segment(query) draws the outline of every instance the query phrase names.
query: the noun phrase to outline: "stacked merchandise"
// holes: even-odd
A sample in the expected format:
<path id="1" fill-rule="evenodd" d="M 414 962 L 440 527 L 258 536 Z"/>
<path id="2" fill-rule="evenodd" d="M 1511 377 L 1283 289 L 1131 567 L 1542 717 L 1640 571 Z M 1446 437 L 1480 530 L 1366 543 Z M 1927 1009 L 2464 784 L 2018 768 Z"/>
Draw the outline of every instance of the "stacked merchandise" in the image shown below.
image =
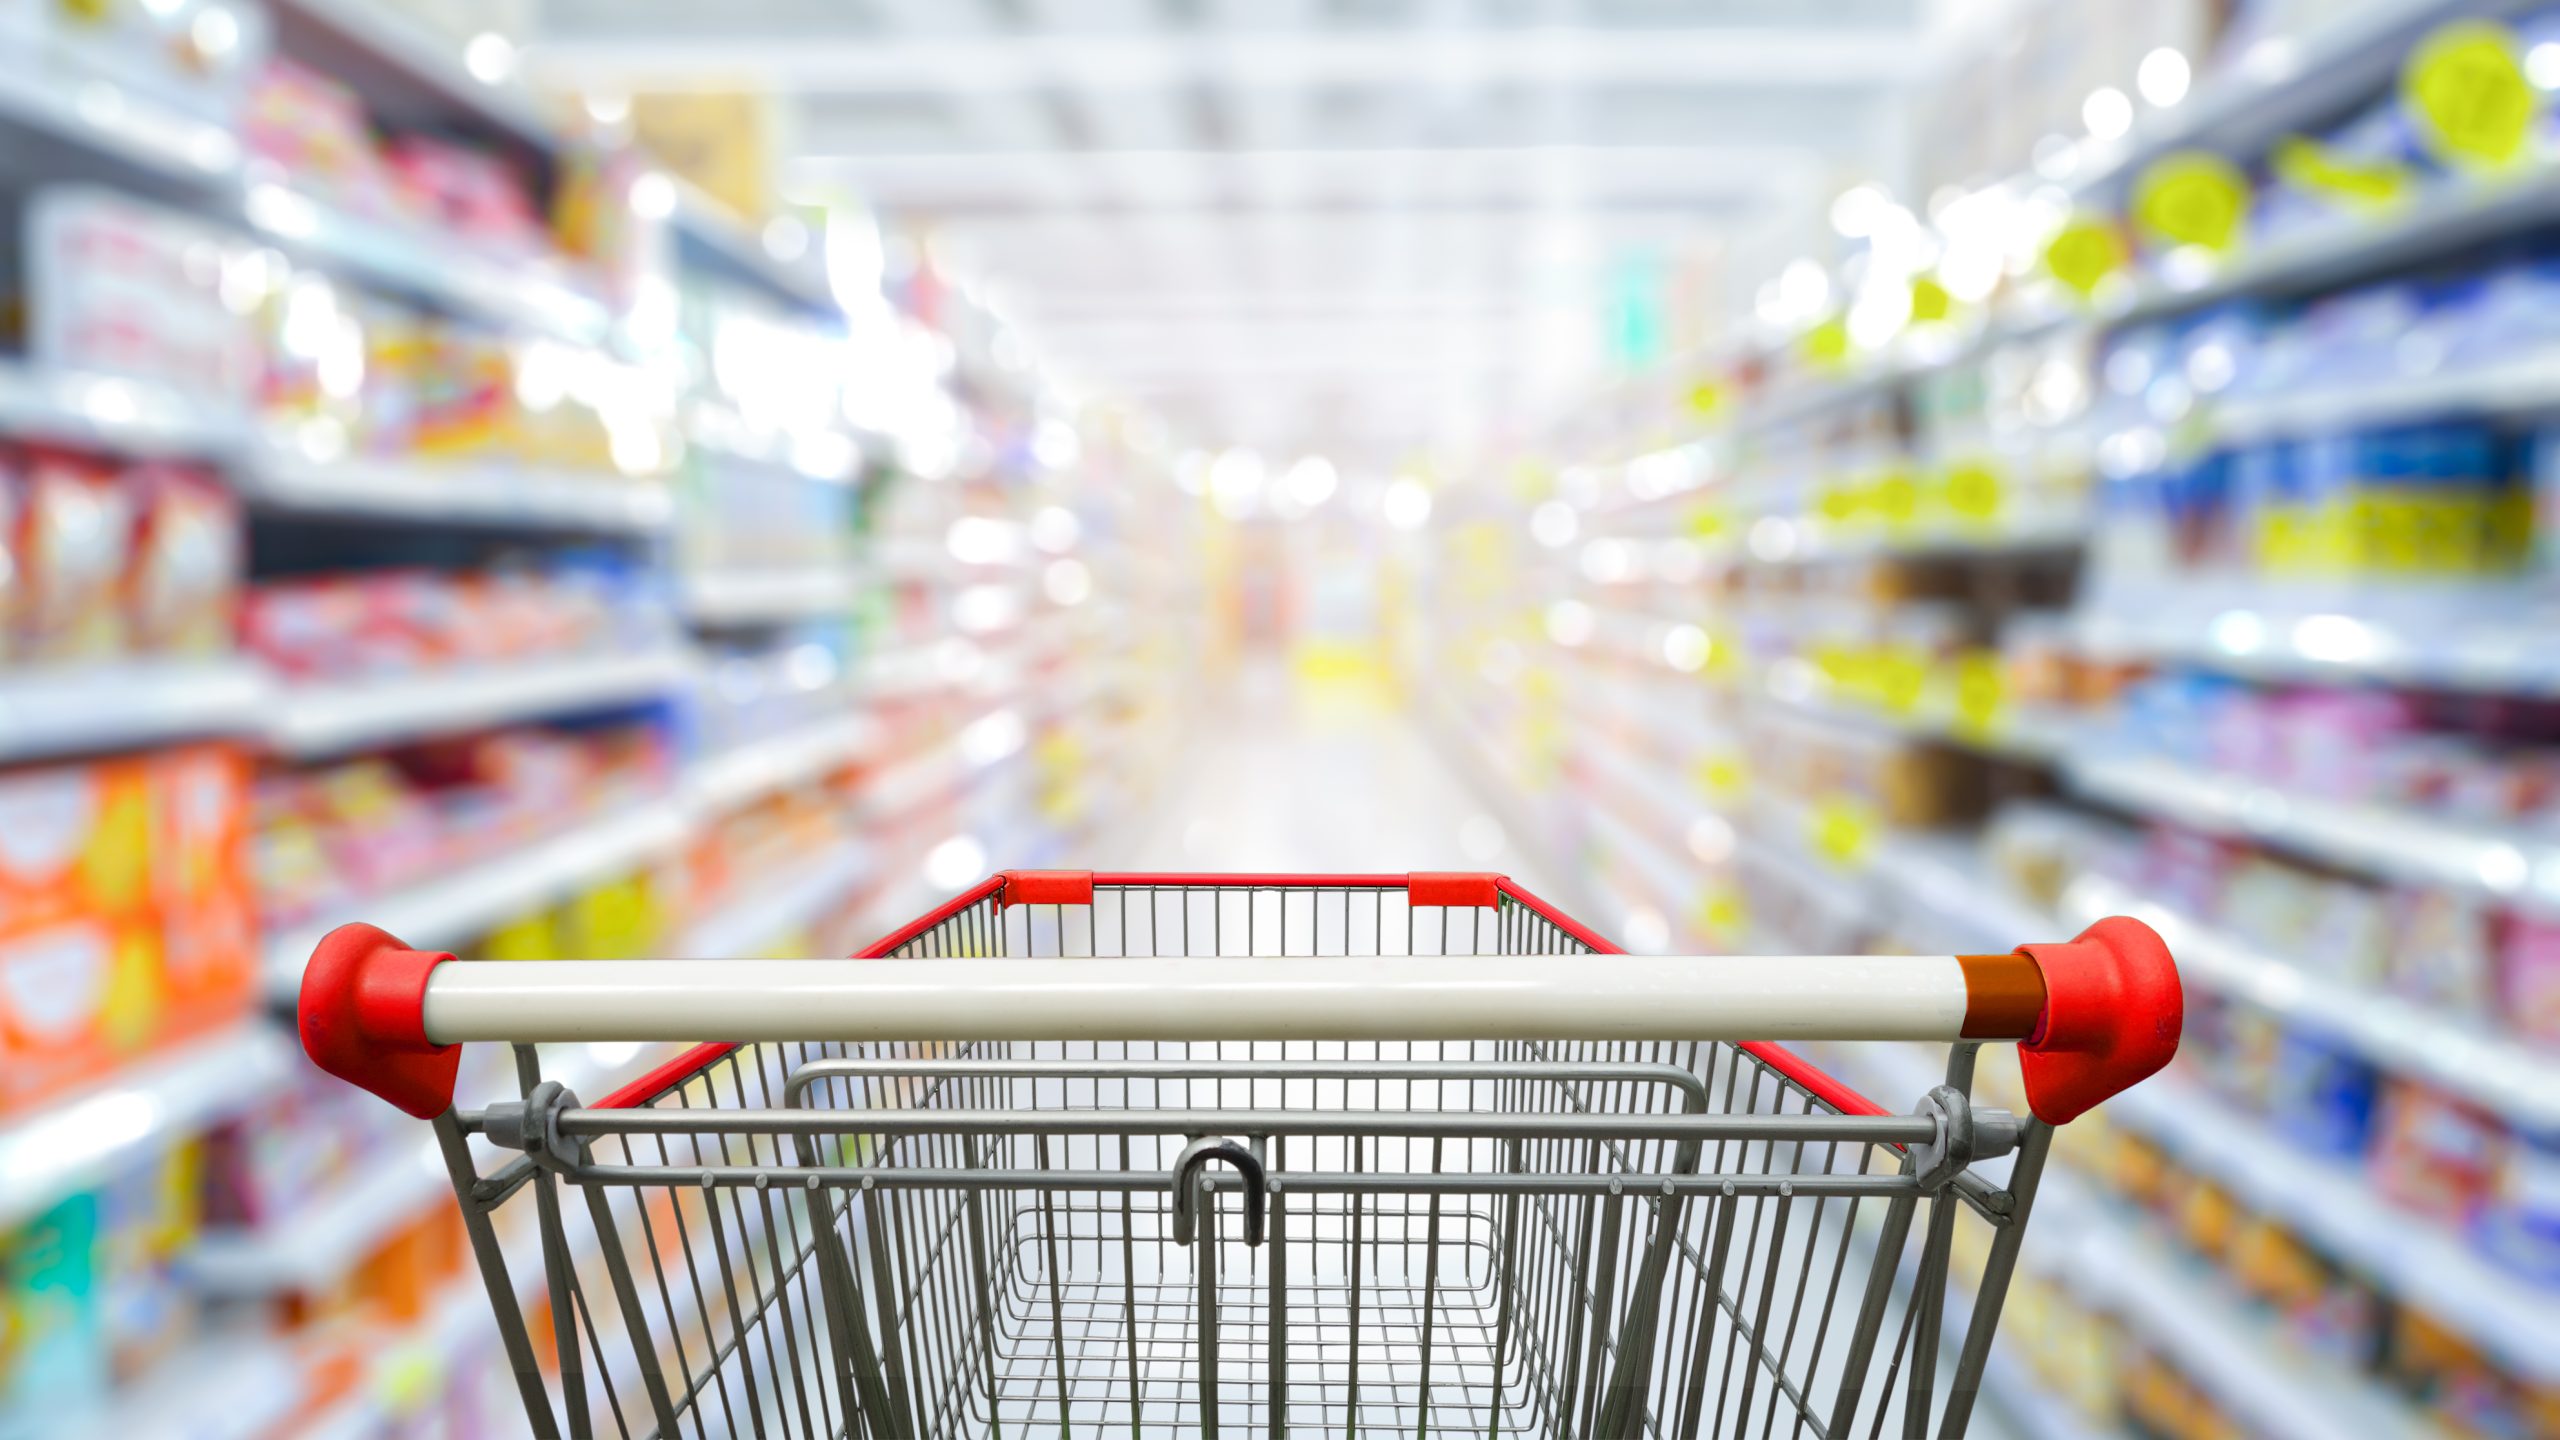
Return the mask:
<path id="1" fill-rule="evenodd" d="M 361 916 L 422 944 L 500 959 L 844 953 L 990 867 L 1074 859 L 1166 718 L 1123 661 L 1179 672 L 1181 603 L 1120 604 L 1174 547 L 1093 482 L 1105 462 L 1170 495 L 1156 466 L 986 359 L 992 318 L 903 294 L 900 332 L 968 360 L 966 379 L 923 377 L 952 431 L 928 466 L 847 425 L 848 327 L 832 299 L 752 251 L 669 242 L 644 159 L 550 132 L 518 96 L 447 84 L 451 61 L 375 25 L 279 24 L 250 0 L 0 8 L 0 84 L 14 100 L 89 84 L 83 104 L 0 106 L 0 126 L 40 126 L 0 228 L 0 415 L 0 1052 L 0 1434 L 513 1435 L 523 1420 L 439 1169 L 414 1121 L 309 1070 L 273 1020 L 320 929 Z M 546 1070 L 601 1096 L 664 1053 L 594 1045 L 545 1056 Z M 466 1092 L 508 1090 L 510 1056 L 475 1051 Z M 534 1331 L 547 1336 L 538 1264 L 519 1260 Z M 365 48 L 365 91 L 329 67 Z"/>
<path id="2" fill-rule="evenodd" d="M 2070 90 L 2146 97 L 2136 126 L 2035 145 L 2031 103 L 1984 111 L 1973 73 L 1926 117 L 1950 189 L 1930 202 L 1922 271 L 1881 279 L 1881 246 L 1836 274 L 1840 304 L 1638 391 L 1649 403 L 1549 450 L 1529 515 L 1459 516 L 1433 574 L 1433 677 L 1474 765 L 1564 851 L 1633 948 L 1778 953 L 1999 948 L 2119 912 L 2152 919 L 2182 957 L 2189 1007 L 2183 1058 L 2167 1076 L 2063 1134 L 2043 1197 L 2075 1240 L 2027 1263 L 1990 1395 L 2029 1434 L 2560 1435 L 2560 1362 L 2532 1337 L 2560 1332 L 2552 1178 L 2560 1146 L 2551 932 L 2559 904 L 2547 623 L 2560 596 L 2548 349 L 2552 17 L 2451 21 L 2421 5 L 2336 25 L 2302 7 L 2256 6 L 2218 35 L 2206 7 L 2049 7 L 1992 61 Z M 2495 117 L 2439 102 L 2456 70 L 2503 96 Z M 1849 1075 L 1887 1094 L 1924 1088 L 1938 1057 L 1902 1056 L 1910 1073 Z M 2287 82 L 2189 73 L 2255 66 L 2271 46 L 2297 57 Z M 1889 280 L 1906 304 L 1881 330 L 1870 297 Z M 2031 171 L 1980 187 L 1987 155 Z"/>

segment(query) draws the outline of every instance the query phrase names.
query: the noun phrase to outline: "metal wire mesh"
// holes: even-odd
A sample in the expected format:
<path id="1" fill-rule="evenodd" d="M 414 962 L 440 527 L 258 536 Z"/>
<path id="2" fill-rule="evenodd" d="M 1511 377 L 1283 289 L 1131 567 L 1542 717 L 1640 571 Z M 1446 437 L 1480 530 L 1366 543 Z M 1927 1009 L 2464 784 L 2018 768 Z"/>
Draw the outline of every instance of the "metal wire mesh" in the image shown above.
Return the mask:
<path id="1" fill-rule="evenodd" d="M 1908 1354 L 1934 1369 L 1935 1306 L 1897 1300 L 1887 1282 L 1916 1207 L 1951 1203 L 1916 1191 L 1901 1157 L 1759 1057 L 1729 1044 L 1507 1042 L 761 1045 L 720 1054 L 642 1107 L 679 1128 L 647 1131 L 643 1112 L 590 1111 L 583 1165 L 555 1177 L 524 1161 L 482 1188 L 584 1194 L 584 1212 L 543 1246 L 555 1382 L 569 1434 L 856 1436 L 1303 1434 L 1618 1436 L 1874 1435 L 1930 1401 L 1894 1381 Z M 972 904 L 890 952 L 903 957 L 1140 955 L 1580 954 L 1590 948 L 1531 907 L 1409 907 L 1400 888 L 1200 885 L 1103 888 L 1090 906 Z M 1201 1172 L 1199 1236 L 1180 1244 L 1169 1171 L 1197 1133 L 1247 1137 L 1270 1180 L 1262 1243 L 1248 1243 L 1244 1182 L 1214 1166 Z M 825 1122 L 790 1134 L 731 1122 L 745 1113 L 800 1108 Z M 1668 1124 L 1680 1116 L 1759 1117 L 1703 1139 Z M 1929 1224 L 1923 1256 L 1942 1276 L 1946 1226 Z"/>

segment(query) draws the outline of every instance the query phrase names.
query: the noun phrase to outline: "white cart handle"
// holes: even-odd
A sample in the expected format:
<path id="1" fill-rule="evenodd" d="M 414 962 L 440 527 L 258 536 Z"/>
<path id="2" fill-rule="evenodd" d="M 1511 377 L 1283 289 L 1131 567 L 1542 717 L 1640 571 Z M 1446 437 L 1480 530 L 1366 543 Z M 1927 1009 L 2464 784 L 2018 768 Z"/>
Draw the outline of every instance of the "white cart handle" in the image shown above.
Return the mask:
<path id="1" fill-rule="evenodd" d="M 448 1107 L 461 1042 L 1153 1040 L 2014 1040 L 2047 1059 L 2036 1112 L 2064 1120 L 2159 1068 L 2175 1050 L 2183 1007 L 2174 965 L 2158 936 L 2135 920 L 2103 920 L 2070 944 L 2030 945 L 2000 956 L 1667 957 L 1616 955 L 703 961 L 461 962 L 448 953 L 415 951 L 373 926 L 344 925 L 322 940 L 305 975 L 299 1011 L 305 1048 L 322 1068 L 429 1119 Z"/>

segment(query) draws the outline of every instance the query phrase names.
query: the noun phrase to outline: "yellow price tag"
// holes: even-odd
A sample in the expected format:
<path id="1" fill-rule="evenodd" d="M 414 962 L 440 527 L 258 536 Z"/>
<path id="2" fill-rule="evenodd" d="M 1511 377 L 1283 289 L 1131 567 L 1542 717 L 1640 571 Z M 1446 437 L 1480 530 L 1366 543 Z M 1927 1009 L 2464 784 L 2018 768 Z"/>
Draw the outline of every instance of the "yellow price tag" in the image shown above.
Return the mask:
<path id="1" fill-rule="evenodd" d="M 1844 481 L 1824 486 L 1817 502 L 1817 513 L 1826 521 L 1836 524 L 1848 523 L 1856 518 L 1864 499 L 1858 486 Z"/>
<path id="2" fill-rule="evenodd" d="M 1693 538 L 1701 540 L 1713 540 L 1723 535 L 1729 527 L 1729 519 L 1723 507 L 1712 505 L 1700 505 L 1690 512 L 1687 521 L 1687 532 Z"/>
<path id="3" fill-rule="evenodd" d="M 1695 766 L 1694 778 L 1701 791 L 1711 800 L 1726 801 L 1740 795 L 1746 780 L 1745 769 L 1737 756 L 1717 755 L 1700 760 Z"/>
<path id="4" fill-rule="evenodd" d="M 1910 526 L 1917 517 L 1919 505 L 1919 486 L 1913 475 L 1906 469 L 1896 468 L 1885 472 L 1876 478 L 1871 489 L 1871 502 L 1876 513 L 1889 527 L 1900 528 Z"/>
<path id="5" fill-rule="evenodd" d="M 1957 719 L 1960 726 L 1977 733 L 1990 732 L 2001 722 L 2006 704 L 2006 670 L 1997 651 L 1975 651 L 1960 657 L 1955 668 L 1955 698 Z"/>
<path id="6" fill-rule="evenodd" d="M 2226 253 L 2237 245 L 2249 206 L 2249 186 L 2245 173 L 2232 161 L 2215 153 L 2189 150 L 2168 154 L 2145 169 L 2135 182 L 2131 202 L 2136 221 L 2146 235 L 2165 244 L 2197 247 L 2216 253 Z"/>
<path id="7" fill-rule="evenodd" d="M 1724 386 L 1712 379 L 1701 379 L 1692 383 L 1686 397 L 1688 408 L 1693 415 L 1703 418 L 1713 417 L 1724 408 L 1726 397 Z"/>
<path id="8" fill-rule="evenodd" d="M 1872 848 L 1876 828 L 1863 805 L 1851 800 L 1832 800 L 1817 806 L 1810 818 L 1810 842 L 1819 853 L 1836 864 L 1846 867 L 1861 864 Z"/>
<path id="9" fill-rule="evenodd" d="M 1946 503 L 1951 513 L 1965 520 L 1986 522 L 1997 519 L 2004 505 L 2003 484 L 2000 474 L 1987 463 L 1978 460 L 1959 462 L 1950 467 L 1945 476 Z"/>
<path id="10" fill-rule="evenodd" d="M 2279 140 L 2271 155 L 2271 169 L 2281 181 L 2297 190 L 2346 205 L 2369 210 L 2386 208 L 2406 198 L 2411 178 L 2407 167 L 2396 163 L 2343 155 L 2320 142 L 2297 136 Z"/>
<path id="11" fill-rule="evenodd" d="M 2402 94 L 2421 138 L 2435 157 L 2451 165 L 2478 169 L 2504 166 L 2522 158 L 2529 137 L 2537 101 L 2519 58 L 2515 36 L 2507 27 L 2490 21 L 2472 20 L 2451 23 L 2430 34 L 2412 53 L 2401 75 Z"/>
<path id="12" fill-rule="evenodd" d="M 2102 219 L 2082 218 L 2067 223 L 2047 244 L 2044 260 L 2047 271 L 2060 283 L 2084 299 L 2091 297 L 2108 278 L 2123 270 L 2128 260 L 2127 246 L 2116 227 Z"/>
<path id="13" fill-rule="evenodd" d="M 1820 365 L 1835 366 L 1845 362 L 1849 354 L 1849 337 L 1845 318 L 1836 316 L 1818 324 L 1804 334 L 1800 342 L 1803 353 L 1808 360 Z"/>
<path id="14" fill-rule="evenodd" d="M 1722 942 L 1729 942 L 1740 935 L 1747 923 L 1747 908 L 1743 897 L 1738 891 L 1724 890 L 1706 897 L 1700 909 L 1700 931 Z"/>
<path id="15" fill-rule="evenodd" d="M 1925 687 L 1928 667 L 1924 657 L 1916 649 L 1897 647 L 1884 647 L 1877 655 L 1874 667 L 1875 699 L 1889 712 L 1900 715 L 1910 714 L 1918 708 Z"/>
<path id="16" fill-rule="evenodd" d="M 1949 318 L 1953 310 L 1953 297 L 1941 282 L 1930 276 L 1919 276 L 1911 282 L 1909 319 L 1912 324 L 1939 322 Z"/>

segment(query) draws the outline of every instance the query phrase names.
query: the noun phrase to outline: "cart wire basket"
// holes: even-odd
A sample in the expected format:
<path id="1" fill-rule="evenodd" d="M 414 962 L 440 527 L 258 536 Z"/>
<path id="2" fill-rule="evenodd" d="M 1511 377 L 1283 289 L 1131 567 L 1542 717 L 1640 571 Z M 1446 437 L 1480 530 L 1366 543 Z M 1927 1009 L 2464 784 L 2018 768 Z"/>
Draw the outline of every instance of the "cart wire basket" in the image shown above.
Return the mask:
<path id="1" fill-rule="evenodd" d="M 320 1066 L 432 1122 L 534 1436 L 792 1437 L 1125 1436 L 1957 1437 L 1965 1434 L 2054 1128 L 2166 1064 L 2182 1023 L 2178 975 L 2158 937 L 2127 918 L 2001 956 L 1631 957 L 1501 876 L 1100 874 L 999 873 L 848 961 L 462 962 L 350 924 L 317 947 L 300 996 L 304 1046 Z M 1773 1041 L 1944 1041 L 1945 1082 L 1888 1112 Z M 546 1076 L 584 1048 L 689 1043 L 691 1048 L 615 1093 L 587 1100 Z M 1977 1048 L 2016 1043 L 2030 1114 L 1972 1103 Z M 463 1044 L 510 1045 L 516 1082 L 475 1109 L 454 1104 Z M 1958 1221 L 1988 1231 L 1977 1280 L 1950 1274 Z"/>

